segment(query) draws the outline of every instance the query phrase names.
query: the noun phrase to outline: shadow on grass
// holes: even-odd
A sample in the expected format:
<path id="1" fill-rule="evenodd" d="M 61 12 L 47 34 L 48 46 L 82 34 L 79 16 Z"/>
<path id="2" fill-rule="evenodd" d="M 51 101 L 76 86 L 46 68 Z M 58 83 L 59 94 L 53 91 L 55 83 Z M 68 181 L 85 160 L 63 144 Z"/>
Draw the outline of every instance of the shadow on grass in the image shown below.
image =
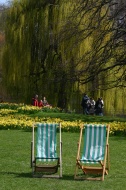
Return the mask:
<path id="1" fill-rule="evenodd" d="M 0 174 L 5 175 L 15 175 L 13 176 L 19 178 L 17 177 L 21 178 L 19 177 L 24 178 L 32 178 L 32 173 L 25 173 L 11 172 L 0 172 Z"/>
<path id="2" fill-rule="evenodd" d="M 32 171 L 31 173 L 29 172 L 30 173 L 25 173 L 11 172 L 0 172 L 1 175 L 11 175 L 15 177 L 16 178 L 37 178 L 37 177 L 32 177 Z M 63 175 L 63 177 L 58 180 L 66 180 L 70 181 L 74 180 L 74 175 Z M 49 178 L 52 179 L 57 179 L 55 178 Z M 39 178 L 41 177 L 38 177 L 38 179 Z"/>

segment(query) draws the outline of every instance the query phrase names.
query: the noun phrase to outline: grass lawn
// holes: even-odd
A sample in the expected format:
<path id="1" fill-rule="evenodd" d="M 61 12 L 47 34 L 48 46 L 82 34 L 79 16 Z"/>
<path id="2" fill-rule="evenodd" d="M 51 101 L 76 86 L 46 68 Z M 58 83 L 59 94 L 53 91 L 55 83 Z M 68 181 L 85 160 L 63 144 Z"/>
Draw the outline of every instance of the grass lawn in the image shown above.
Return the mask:
<path id="1" fill-rule="evenodd" d="M 115 121 L 126 122 L 126 117 L 120 118 L 122 117 L 106 116 L 99 116 L 93 115 L 95 116 L 89 115 L 77 114 L 71 113 L 73 114 L 69 113 L 70 114 L 66 113 L 55 113 L 41 112 L 40 110 L 40 112 L 33 114 L 29 115 L 32 117 L 37 117 L 41 118 L 43 117 L 47 118 L 45 117 L 55 118 L 59 118 L 66 121 L 71 121 L 80 120 L 84 122 L 111 122 Z"/>
<path id="2" fill-rule="evenodd" d="M 126 137 L 120 137 L 114 136 L 109 138 L 110 150 L 110 171 L 108 176 L 105 176 L 105 180 L 103 182 L 99 181 L 75 181 L 74 178 L 75 163 L 77 151 L 77 144 L 79 137 L 79 133 L 74 133 L 64 132 L 62 133 L 63 151 L 63 179 L 50 179 L 36 178 L 32 178 L 30 164 L 30 144 L 32 137 L 32 132 L 26 132 L 23 130 L 0 130 L 0 190 L 37 190 L 41 189 L 48 190 L 78 190 L 76 189 L 83 190 L 122 190 L 126 189 Z"/>

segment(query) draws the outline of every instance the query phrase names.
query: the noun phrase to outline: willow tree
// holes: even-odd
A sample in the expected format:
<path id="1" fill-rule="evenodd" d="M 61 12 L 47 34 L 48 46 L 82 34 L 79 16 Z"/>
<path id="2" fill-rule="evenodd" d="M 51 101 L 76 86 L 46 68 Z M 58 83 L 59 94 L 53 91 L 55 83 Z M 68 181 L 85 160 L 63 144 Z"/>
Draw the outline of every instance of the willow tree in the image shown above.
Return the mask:
<path id="1" fill-rule="evenodd" d="M 22 0 L 20 1 L 13 1 L 12 5 L 8 11 L 5 30 L 6 38 L 6 45 L 4 50 L 3 63 L 4 72 L 6 77 L 4 78 L 5 84 L 8 90 L 9 94 L 16 98 L 19 98 L 23 100 L 31 99 L 31 97 L 34 93 L 38 93 L 40 95 L 45 95 L 49 97 L 56 104 L 55 102 L 59 102 L 59 106 L 61 101 L 57 99 L 60 97 L 66 99 L 66 95 L 69 97 L 71 84 L 67 84 L 67 79 L 66 72 L 67 68 L 64 63 L 64 53 L 60 51 L 62 51 L 62 44 L 59 50 L 59 31 L 61 27 L 63 22 L 65 22 L 66 16 L 69 12 L 69 5 L 67 1 L 62 3 L 62 1 L 49 1 L 41 0 L 37 2 L 35 1 Z M 61 97 L 64 91 L 65 97 Z M 69 89 L 66 93 L 65 89 Z M 64 17 L 62 16 L 64 13 Z"/>
<path id="2" fill-rule="evenodd" d="M 126 6 L 124 3 L 120 4 L 120 1 L 116 1 L 110 0 L 109 1 L 103 0 L 97 0 L 99 1 L 91 0 L 85 0 L 87 1 L 78 0 L 78 5 L 73 11 L 64 27 L 63 32 L 63 41 L 65 40 L 69 42 L 71 39 L 75 39 L 70 48 L 68 45 L 67 51 L 73 51 L 77 47 L 79 47 L 80 53 L 77 60 L 75 56 L 74 62 L 76 66 L 75 71 L 72 76 L 70 76 L 69 80 L 79 81 L 80 86 L 87 86 L 88 93 L 94 94 L 96 98 L 96 96 L 93 92 L 97 92 L 97 96 L 104 96 L 106 104 L 109 109 L 114 106 L 115 109 L 126 109 L 125 105 L 124 100 L 122 102 L 122 96 L 125 97 L 126 93 L 124 88 L 122 91 L 121 87 L 125 88 L 126 82 L 125 78 L 126 70 L 126 58 L 125 45 L 126 47 L 125 38 L 125 10 Z M 107 90 L 115 88 L 112 90 Z M 111 93 L 111 98 L 109 93 Z"/>
<path id="3" fill-rule="evenodd" d="M 113 6 L 118 4 L 118 1 L 108 0 L 110 1 L 102 0 L 97 1 L 93 0 L 81 1 L 83 0 L 78 0 L 78 5 L 74 10 L 64 27 L 64 35 L 63 40 L 68 39 L 68 44 L 71 39 L 75 38 L 74 43 L 72 43 L 71 49 L 76 48 L 77 45 L 83 43 L 87 39 L 89 42 L 91 48 L 85 51 L 79 57 L 81 61 L 85 59 L 84 61 L 86 65 L 86 71 L 89 71 L 89 74 L 85 76 L 81 83 L 87 83 L 91 81 L 97 75 L 107 71 L 114 68 L 119 65 L 124 66 L 125 69 L 125 50 L 123 51 L 125 47 L 125 8 L 124 3 L 118 7 L 112 12 L 110 11 Z M 119 86 L 118 81 L 114 80 L 106 84 L 108 88 L 114 86 Z M 92 71 L 92 62 L 98 62 L 98 69 L 96 66 L 95 73 L 90 75 L 90 71 Z M 119 63 L 121 56 L 123 59 L 123 63 L 117 64 L 108 64 L 110 61 L 114 63 L 115 61 Z M 76 73 L 76 76 L 81 74 L 81 76 L 84 74 L 85 70 L 80 73 Z M 118 25 L 118 22 L 121 22 L 121 25 Z M 116 55 L 116 60 L 115 58 Z M 125 87 L 125 82 L 124 85 Z"/>
<path id="4" fill-rule="evenodd" d="M 75 107 L 80 106 L 81 93 L 86 90 L 90 92 L 90 94 L 96 97 L 102 95 L 101 88 L 108 89 L 117 85 L 117 78 L 121 76 L 123 70 L 123 79 L 124 83 L 125 69 L 124 63 L 125 59 L 125 50 L 121 49 L 125 46 L 124 40 L 122 40 L 116 27 L 115 20 L 117 13 L 122 11 L 121 6 L 112 16 L 110 13 L 111 3 L 114 1 L 100 0 L 75 0 L 47 0 L 32 1 L 26 0 L 21 0 L 19 1 L 14 1 L 8 12 L 8 15 L 6 25 L 6 44 L 3 59 L 3 64 L 5 76 L 5 84 L 10 94 L 28 102 L 33 94 L 37 93 L 41 96 L 46 96 L 53 105 L 57 105 L 63 107 L 69 107 L 73 109 Z M 121 66 L 118 63 L 120 59 L 123 60 Z"/>
<path id="5" fill-rule="evenodd" d="M 32 92 L 37 94 L 42 87 L 42 83 L 38 82 L 42 74 L 46 73 L 46 62 L 47 56 L 51 47 L 50 48 L 49 41 L 49 28 L 48 23 L 49 25 L 48 18 L 49 14 L 48 9 L 44 1 L 40 1 L 37 3 L 34 1 L 30 2 L 26 0 L 19 1 L 14 1 L 8 12 L 8 15 L 6 25 L 6 44 L 5 51 L 3 59 L 3 63 L 6 75 L 9 77 L 5 78 L 7 88 L 12 95 L 13 96 L 19 97 L 23 96 L 22 99 L 31 98 Z"/>

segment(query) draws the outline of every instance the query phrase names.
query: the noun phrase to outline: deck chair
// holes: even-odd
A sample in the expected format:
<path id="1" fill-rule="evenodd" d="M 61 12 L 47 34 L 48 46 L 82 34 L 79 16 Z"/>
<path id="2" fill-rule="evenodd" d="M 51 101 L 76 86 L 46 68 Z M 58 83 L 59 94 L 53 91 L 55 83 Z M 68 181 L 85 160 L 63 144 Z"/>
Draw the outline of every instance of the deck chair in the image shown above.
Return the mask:
<path id="1" fill-rule="evenodd" d="M 39 123 L 35 124 L 33 124 L 33 130 L 31 146 L 31 161 L 32 173 L 33 177 L 50 177 L 61 178 L 62 176 L 62 151 L 61 132 L 61 124 L 40 123 Z M 59 129 L 59 146 L 57 146 L 57 129 Z M 35 140 L 35 137 L 35 128 L 37 128 L 37 136 Z M 59 148 L 59 150 L 57 151 L 57 148 Z M 35 150 L 35 146 L 36 144 L 36 148 Z M 58 152 L 60 153 L 58 154 L 57 152 Z"/>
<path id="2" fill-rule="evenodd" d="M 108 142 L 109 138 L 109 134 L 110 126 L 102 125 L 95 125 L 90 124 L 86 125 L 81 126 L 80 135 L 78 146 L 78 148 L 76 162 L 76 167 L 75 172 L 74 179 L 96 180 L 104 180 L 104 175 L 109 173 L 108 172 L 110 167 L 109 164 L 109 146 Z M 83 131 L 84 129 L 84 133 L 83 135 Z M 82 145 L 83 143 L 83 147 Z"/>

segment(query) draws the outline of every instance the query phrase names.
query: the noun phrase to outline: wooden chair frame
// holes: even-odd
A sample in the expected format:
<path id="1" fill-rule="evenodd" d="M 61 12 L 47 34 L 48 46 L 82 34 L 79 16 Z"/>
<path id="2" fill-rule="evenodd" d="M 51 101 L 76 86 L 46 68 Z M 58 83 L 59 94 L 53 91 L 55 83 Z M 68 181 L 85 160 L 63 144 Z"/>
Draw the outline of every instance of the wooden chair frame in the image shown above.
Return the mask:
<path id="1" fill-rule="evenodd" d="M 37 124 L 33 124 L 32 129 L 32 134 L 31 151 L 31 161 L 32 175 L 33 177 L 54 178 L 62 178 L 62 147 L 61 130 L 61 123 L 59 123 L 59 130 L 60 136 L 59 140 L 60 138 L 59 147 L 59 157 L 54 159 L 57 160 L 57 163 L 50 165 L 49 163 L 48 165 L 46 164 L 37 165 L 37 159 L 39 159 L 41 158 L 35 157 L 35 125 Z M 40 159 L 44 159 L 46 158 L 42 158 Z M 47 157 L 46 159 L 48 159 Z"/>
<path id="2" fill-rule="evenodd" d="M 76 160 L 76 166 L 75 170 L 74 179 L 89 180 L 99 180 L 103 181 L 104 180 L 104 176 L 105 174 L 108 175 L 108 172 L 110 168 L 109 153 L 109 142 L 108 144 L 109 137 L 110 125 L 107 125 L 106 128 L 107 132 L 106 135 L 106 139 L 105 154 L 104 159 L 103 161 L 99 161 L 100 166 L 96 167 L 97 166 L 92 167 L 94 166 L 87 166 L 87 164 L 85 164 L 81 163 L 80 157 L 80 153 L 82 137 L 83 129 L 84 129 L 84 125 L 82 125 L 80 132 L 80 136 L 78 146 L 78 150 Z M 78 169 L 81 169 L 85 175 L 81 176 L 78 176 Z M 95 175 L 97 174 L 102 176 L 100 177 L 89 177 L 91 174 Z"/>

